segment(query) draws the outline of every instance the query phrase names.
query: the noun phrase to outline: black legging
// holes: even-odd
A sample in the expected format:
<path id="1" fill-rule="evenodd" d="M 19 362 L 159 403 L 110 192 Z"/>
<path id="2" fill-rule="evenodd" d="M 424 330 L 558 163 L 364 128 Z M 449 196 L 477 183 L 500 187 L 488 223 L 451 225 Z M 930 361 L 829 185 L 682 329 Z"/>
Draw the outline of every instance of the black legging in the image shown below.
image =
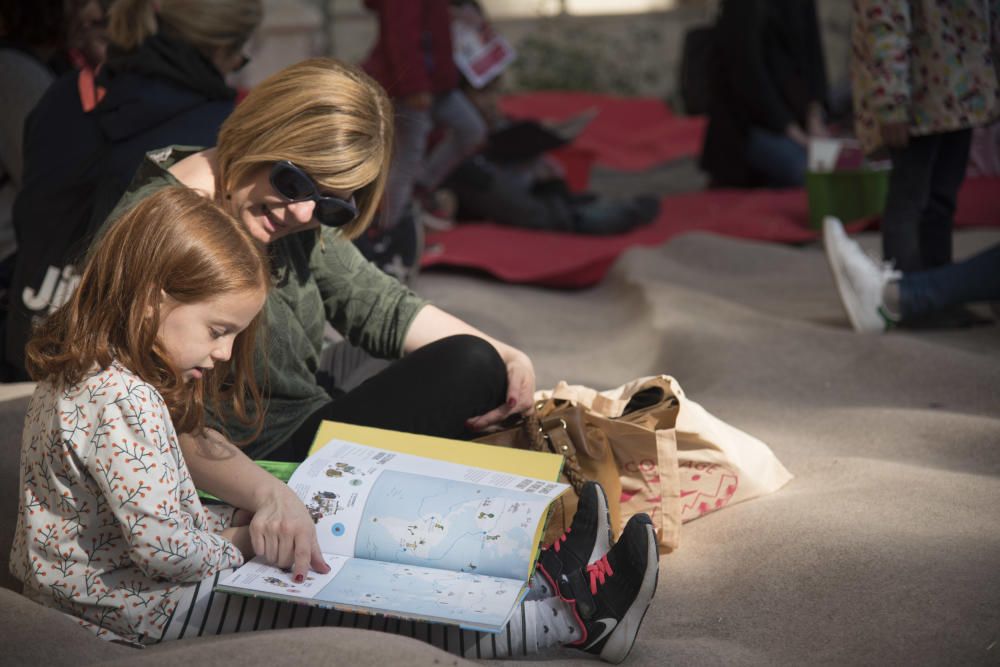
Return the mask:
<path id="1" fill-rule="evenodd" d="M 306 456 L 322 419 L 426 435 L 468 440 L 473 434 L 465 426 L 466 420 L 485 413 L 499 406 L 506 400 L 507 380 L 505 365 L 492 345 L 480 338 L 469 335 L 455 335 L 427 345 L 406 356 L 344 395 L 333 400 L 309 416 L 286 442 L 265 457 L 277 461 L 302 461 Z"/>

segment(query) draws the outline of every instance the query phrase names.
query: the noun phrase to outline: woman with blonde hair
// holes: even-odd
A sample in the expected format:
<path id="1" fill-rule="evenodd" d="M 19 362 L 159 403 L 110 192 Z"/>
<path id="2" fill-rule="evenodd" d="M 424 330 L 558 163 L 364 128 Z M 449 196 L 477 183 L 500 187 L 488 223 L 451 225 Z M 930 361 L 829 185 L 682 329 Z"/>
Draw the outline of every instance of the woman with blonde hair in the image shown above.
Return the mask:
<path id="1" fill-rule="evenodd" d="M 267 410 L 257 437 L 224 410 L 212 414 L 211 423 L 229 437 L 181 438 L 186 459 L 199 486 L 230 503 L 256 512 L 252 528 L 258 553 L 303 577 L 311 567 L 325 569 L 322 557 L 315 549 L 314 526 L 304 506 L 286 486 L 277 482 L 247 484 L 259 478 L 250 457 L 302 461 L 323 419 L 460 439 L 531 407 L 536 382 L 532 365 L 526 354 L 485 334 L 428 303 L 365 260 L 350 241 L 370 225 L 383 196 L 392 143 L 392 106 L 380 86 L 358 69 L 331 59 L 312 59 L 287 67 L 256 86 L 223 125 L 216 148 L 169 147 L 149 152 L 111 220 L 160 188 L 182 184 L 217 202 L 269 247 L 274 286 L 266 302 L 266 364 L 258 363 L 258 378 L 266 387 Z M 372 355 L 400 359 L 347 394 L 330 395 L 317 380 L 326 323 Z M 229 442 L 251 440 L 242 450 Z"/>
<path id="2" fill-rule="evenodd" d="M 24 146 L 24 186 L 14 206 L 13 223 L 17 231 L 19 252 L 15 269 L 5 354 L 15 376 L 23 376 L 23 349 L 33 320 L 60 305 L 77 277 L 71 267 L 85 248 L 86 241 L 122 196 L 147 151 L 169 144 L 214 145 L 220 125 L 235 107 L 236 91 L 227 85 L 226 76 L 247 62 L 243 49 L 262 19 L 261 0 L 115 0 L 108 10 L 108 58 L 96 76 L 97 94 L 90 85 L 91 101 L 75 75 L 63 77 L 53 84 L 26 122 Z"/>

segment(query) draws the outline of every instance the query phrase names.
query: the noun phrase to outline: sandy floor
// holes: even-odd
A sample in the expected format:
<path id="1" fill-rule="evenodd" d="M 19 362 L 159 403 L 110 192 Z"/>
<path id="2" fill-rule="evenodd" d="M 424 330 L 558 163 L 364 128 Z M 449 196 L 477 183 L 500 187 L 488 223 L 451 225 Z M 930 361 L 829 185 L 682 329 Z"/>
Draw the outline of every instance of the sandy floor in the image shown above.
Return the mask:
<path id="1" fill-rule="evenodd" d="M 562 379 L 605 389 L 642 374 L 668 373 L 710 411 L 767 442 L 796 478 L 778 494 L 728 508 L 684 526 L 680 550 L 663 558 L 659 588 L 629 665 L 790 664 L 1000 664 L 1000 347 L 1000 329 L 996 325 L 967 330 L 860 336 L 851 332 L 819 246 L 797 248 L 691 234 L 661 247 L 628 251 L 601 285 L 584 291 L 564 292 L 505 285 L 472 276 L 429 272 L 419 277 L 418 290 L 445 308 L 528 351 L 536 363 L 540 388 Z M 958 234 L 956 245 L 960 256 L 1000 240 L 1000 232 L 975 231 Z M 558 664 L 575 664 L 581 658 L 568 652 Z M 875 250 L 878 236 L 867 235 L 863 242 Z"/>

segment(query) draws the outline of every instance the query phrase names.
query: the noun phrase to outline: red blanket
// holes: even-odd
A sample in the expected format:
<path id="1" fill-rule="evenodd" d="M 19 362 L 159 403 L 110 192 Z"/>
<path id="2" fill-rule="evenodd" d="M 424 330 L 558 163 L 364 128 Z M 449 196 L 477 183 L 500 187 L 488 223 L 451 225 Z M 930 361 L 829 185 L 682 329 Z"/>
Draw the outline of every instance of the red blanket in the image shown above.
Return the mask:
<path id="1" fill-rule="evenodd" d="M 565 120 L 594 107 L 598 113 L 576 140 L 573 146 L 593 151 L 598 165 L 625 171 L 643 170 L 675 159 L 697 155 L 700 151 L 706 122 L 703 117 L 675 116 L 664 102 L 655 98 L 624 98 L 597 94 L 559 91 L 529 93 L 505 97 L 500 105 L 504 113 L 515 118 L 529 118 L 539 120 Z"/>
<path id="2" fill-rule="evenodd" d="M 818 232 L 807 227 L 808 209 L 805 190 L 713 190 L 664 197 L 659 217 L 651 224 L 622 235 L 599 237 L 525 230 L 488 223 L 463 224 L 452 230 L 429 235 L 422 267 L 447 266 L 478 269 L 506 282 L 568 288 L 581 288 L 598 283 L 621 252 L 634 245 L 658 245 L 678 234 L 695 231 L 709 232 L 742 238 L 791 243 L 807 242 L 818 238 Z M 967 179 L 960 193 L 956 224 L 961 226 L 984 225 L 1000 226 L 1000 178 Z M 877 225 L 877 219 L 855 221 L 849 228 L 855 230 Z"/>

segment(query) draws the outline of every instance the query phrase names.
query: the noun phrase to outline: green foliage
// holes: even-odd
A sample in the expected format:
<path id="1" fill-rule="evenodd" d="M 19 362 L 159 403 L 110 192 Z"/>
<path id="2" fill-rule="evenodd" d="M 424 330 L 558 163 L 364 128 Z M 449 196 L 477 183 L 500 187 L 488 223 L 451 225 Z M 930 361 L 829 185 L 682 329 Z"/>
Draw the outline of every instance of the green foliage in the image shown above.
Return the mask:
<path id="1" fill-rule="evenodd" d="M 518 90 L 570 90 L 630 95 L 641 94 L 653 87 L 663 77 L 657 66 L 662 62 L 656 51 L 662 46 L 659 31 L 654 25 L 627 24 L 617 33 L 595 29 L 561 16 L 540 20 L 540 27 L 517 43 L 518 57 L 512 67 Z"/>

